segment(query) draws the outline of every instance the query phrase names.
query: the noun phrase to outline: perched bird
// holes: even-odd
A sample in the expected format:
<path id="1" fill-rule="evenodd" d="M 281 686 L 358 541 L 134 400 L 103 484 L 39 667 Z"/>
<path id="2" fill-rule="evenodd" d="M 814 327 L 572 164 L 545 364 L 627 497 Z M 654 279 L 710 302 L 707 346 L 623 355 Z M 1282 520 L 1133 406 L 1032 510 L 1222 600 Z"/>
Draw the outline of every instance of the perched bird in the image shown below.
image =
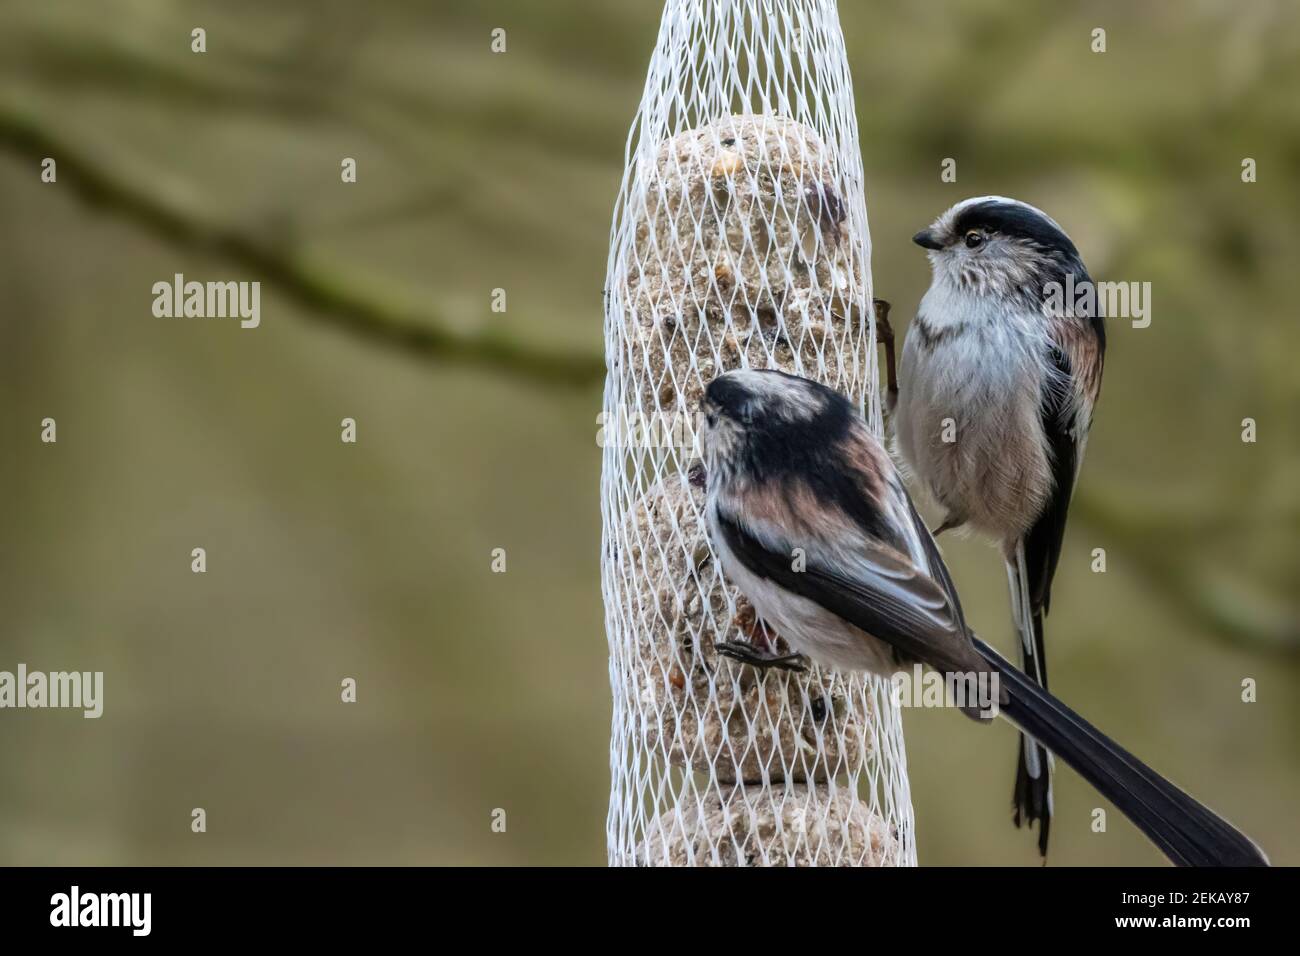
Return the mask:
<path id="1" fill-rule="evenodd" d="M 830 667 L 889 675 L 919 662 L 948 675 L 974 675 L 997 689 L 997 711 L 1058 755 L 1119 808 L 1176 863 L 1184 865 L 1266 865 L 1261 851 L 1232 826 L 1127 753 L 978 639 L 966 625 L 957 593 L 933 539 L 913 505 L 888 455 L 847 399 L 825 386 L 779 372 L 730 372 L 709 383 L 703 400 L 707 527 L 723 569 L 761 616 L 794 650 Z M 747 650 L 721 644 L 722 652 L 762 667 L 766 662 L 758 649 Z"/>
<path id="2" fill-rule="evenodd" d="M 1083 290 L 1091 281 L 1074 244 L 1056 222 L 1040 210 L 1016 200 L 982 196 L 956 204 L 912 240 L 929 251 L 933 279 L 905 336 L 893 422 L 897 450 L 905 466 L 946 513 L 936 533 L 963 525 L 993 539 L 1005 558 L 1024 672 L 1044 687 L 1048 687 L 1043 630 L 1069 509 L 1101 385 L 1106 333 L 1094 297 L 1065 301 L 1071 290 Z M 1022 735 L 1013 800 L 1015 824 L 1039 824 L 1039 850 L 1046 855 L 1052 810 L 1051 761 L 1042 745 Z"/>

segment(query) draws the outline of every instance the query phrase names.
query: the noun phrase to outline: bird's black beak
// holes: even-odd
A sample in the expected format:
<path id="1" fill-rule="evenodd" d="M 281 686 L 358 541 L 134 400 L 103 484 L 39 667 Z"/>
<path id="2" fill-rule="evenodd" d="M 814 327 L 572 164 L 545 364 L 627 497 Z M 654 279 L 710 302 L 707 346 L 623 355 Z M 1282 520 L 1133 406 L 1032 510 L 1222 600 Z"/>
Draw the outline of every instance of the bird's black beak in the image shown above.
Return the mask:
<path id="1" fill-rule="evenodd" d="M 919 246 L 932 250 L 940 250 L 944 247 L 937 240 L 934 235 L 930 230 L 926 229 L 919 232 L 912 237 L 912 241 Z"/>

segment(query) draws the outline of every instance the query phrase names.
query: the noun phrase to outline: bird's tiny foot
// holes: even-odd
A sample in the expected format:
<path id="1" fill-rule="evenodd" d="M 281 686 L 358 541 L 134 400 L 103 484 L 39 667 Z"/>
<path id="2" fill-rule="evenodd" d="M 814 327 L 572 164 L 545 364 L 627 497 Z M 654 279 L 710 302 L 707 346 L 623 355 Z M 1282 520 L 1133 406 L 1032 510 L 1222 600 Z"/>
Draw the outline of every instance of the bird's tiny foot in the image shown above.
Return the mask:
<path id="1" fill-rule="evenodd" d="M 876 343 L 884 347 L 886 372 L 886 386 L 884 398 L 884 411 L 891 419 L 897 405 L 899 390 L 896 367 L 895 350 L 895 337 L 889 317 L 891 306 L 888 301 L 876 298 L 872 302 L 872 308 L 875 320 Z"/>
<path id="2" fill-rule="evenodd" d="M 871 302 L 876 325 L 876 339 L 878 344 L 894 344 L 894 332 L 890 323 L 889 317 L 892 306 L 887 300 L 876 298 Z"/>
<path id="3" fill-rule="evenodd" d="M 758 615 L 752 605 L 743 603 L 732 621 L 746 640 L 718 642 L 715 646 L 719 654 L 764 672 L 773 668 L 801 672 L 807 669 L 807 660 L 800 654 L 777 654 L 776 635 Z"/>
<path id="4" fill-rule="evenodd" d="M 795 672 L 803 672 L 807 670 L 808 661 L 803 655 L 795 654 L 772 656 L 763 653 L 747 643 L 727 641 L 714 644 L 717 653 L 728 658 L 753 667 L 761 671 L 765 671 L 773 668 Z"/>
<path id="5" fill-rule="evenodd" d="M 945 531 L 957 529 L 965 523 L 964 519 L 952 517 L 948 517 L 940 525 L 931 531 L 931 535 L 936 538 Z"/>

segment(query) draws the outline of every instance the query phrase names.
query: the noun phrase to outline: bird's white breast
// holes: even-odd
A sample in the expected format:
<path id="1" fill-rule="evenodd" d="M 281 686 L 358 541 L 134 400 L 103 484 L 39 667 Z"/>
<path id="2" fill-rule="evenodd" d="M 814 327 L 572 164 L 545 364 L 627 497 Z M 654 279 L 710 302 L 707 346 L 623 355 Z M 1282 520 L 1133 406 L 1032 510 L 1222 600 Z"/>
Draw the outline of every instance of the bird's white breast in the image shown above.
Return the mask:
<path id="1" fill-rule="evenodd" d="M 977 529 L 1004 540 L 1016 540 L 1031 523 L 1050 489 L 1050 471 L 1039 418 L 1040 399 L 1049 354 L 1046 328 L 1040 314 L 1007 309 L 1005 298 L 970 293 L 945 280 L 931 286 L 917 312 L 929 333 L 929 342 L 915 321 L 907 332 L 900 369 L 900 389 L 895 421 L 897 448 L 908 467 L 950 516 L 963 519 Z"/>

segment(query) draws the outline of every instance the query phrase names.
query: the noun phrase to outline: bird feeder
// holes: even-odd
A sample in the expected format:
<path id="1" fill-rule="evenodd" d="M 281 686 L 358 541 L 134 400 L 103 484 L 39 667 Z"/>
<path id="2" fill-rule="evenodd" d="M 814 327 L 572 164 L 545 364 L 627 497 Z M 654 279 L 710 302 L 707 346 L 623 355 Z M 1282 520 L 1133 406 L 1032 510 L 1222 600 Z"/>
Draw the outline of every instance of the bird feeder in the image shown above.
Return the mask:
<path id="1" fill-rule="evenodd" d="M 851 82 L 836 7 L 830 0 L 668 0 L 627 148 L 622 186 L 615 207 L 605 298 L 606 358 L 602 573 L 613 698 L 608 855 L 612 865 L 915 865 L 915 843 L 900 716 L 886 681 L 820 669 L 762 672 L 716 653 L 719 641 L 759 640 L 788 651 L 723 574 L 707 536 L 695 420 L 704 388 L 716 375 L 735 368 L 775 368 L 821 381 L 852 397 L 879 433 L 868 222 Z"/>

